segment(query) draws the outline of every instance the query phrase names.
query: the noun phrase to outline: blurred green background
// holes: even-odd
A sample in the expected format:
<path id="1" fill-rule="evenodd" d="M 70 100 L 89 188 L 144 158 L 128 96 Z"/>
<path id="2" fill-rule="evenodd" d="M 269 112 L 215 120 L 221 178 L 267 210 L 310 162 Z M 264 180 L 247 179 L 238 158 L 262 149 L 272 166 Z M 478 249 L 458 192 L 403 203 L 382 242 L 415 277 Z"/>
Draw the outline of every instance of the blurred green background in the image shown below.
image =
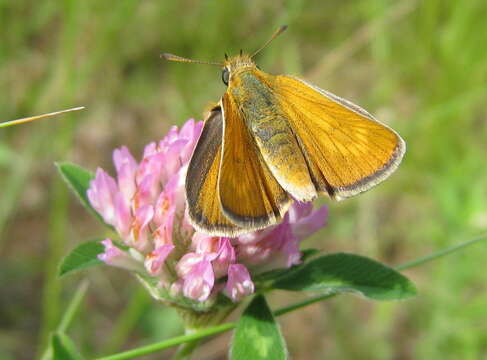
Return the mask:
<path id="1" fill-rule="evenodd" d="M 330 203 L 329 225 L 306 244 L 330 251 L 352 251 L 395 265 L 465 240 L 487 229 L 487 80 L 487 4 L 485 0 L 365 1 L 282 0 L 278 1 L 220 1 L 68 0 L 64 1 L 0 0 L 0 121 L 82 105 L 87 109 L 79 113 L 0 130 L 0 358 L 4 360 L 37 358 L 81 279 L 88 279 L 91 285 L 70 333 L 88 358 L 158 341 L 183 331 L 174 311 L 152 302 L 128 273 L 104 266 L 60 279 L 55 276 L 59 260 L 72 246 L 100 234 L 102 230 L 67 190 L 55 170 L 53 161 L 70 160 L 92 170 L 99 166 L 112 170 L 111 149 L 125 144 L 139 157 L 145 143 L 162 138 L 171 124 L 181 124 L 191 116 L 200 119 L 207 102 L 217 101 L 225 89 L 219 69 L 209 66 L 163 62 L 158 56 L 162 51 L 199 59 L 221 61 L 225 52 L 252 51 L 262 44 L 279 24 L 289 24 L 289 29 L 257 58 L 259 64 L 266 72 L 294 74 L 363 106 L 403 135 L 409 147 L 401 168 L 388 181 L 371 192 L 342 203 Z M 486 269 L 487 244 L 479 244 L 462 252 L 407 272 L 419 289 L 419 297 L 405 302 L 376 303 L 344 295 L 279 318 L 293 359 L 487 359 L 487 288 Z M 228 334 L 209 340 L 194 357 L 198 359 L 225 359 Z M 270 301 L 274 308 L 297 300 L 298 296 L 277 292 Z M 145 357 L 145 359 L 165 359 L 171 351 Z"/>

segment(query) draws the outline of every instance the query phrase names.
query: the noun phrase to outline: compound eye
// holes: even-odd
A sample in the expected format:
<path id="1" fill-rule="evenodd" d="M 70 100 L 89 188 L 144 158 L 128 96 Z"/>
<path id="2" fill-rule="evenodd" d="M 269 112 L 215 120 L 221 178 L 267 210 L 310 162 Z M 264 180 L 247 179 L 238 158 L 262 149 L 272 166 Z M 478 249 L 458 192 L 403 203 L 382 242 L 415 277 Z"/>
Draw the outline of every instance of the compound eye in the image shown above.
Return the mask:
<path id="1" fill-rule="evenodd" d="M 229 70 L 225 67 L 224 69 L 223 67 L 222 74 L 222 80 L 224 84 L 228 86 L 228 85 L 230 74 Z"/>

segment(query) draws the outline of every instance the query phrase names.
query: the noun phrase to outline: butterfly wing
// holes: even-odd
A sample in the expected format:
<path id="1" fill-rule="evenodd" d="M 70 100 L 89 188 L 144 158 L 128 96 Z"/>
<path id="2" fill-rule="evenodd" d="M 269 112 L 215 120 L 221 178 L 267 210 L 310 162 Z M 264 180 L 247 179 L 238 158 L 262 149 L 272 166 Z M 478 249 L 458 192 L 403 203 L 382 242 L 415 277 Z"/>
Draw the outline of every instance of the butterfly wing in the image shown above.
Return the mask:
<path id="1" fill-rule="evenodd" d="M 218 192 L 218 174 L 220 166 L 222 149 L 223 119 L 220 106 L 215 106 L 210 112 L 205 121 L 202 132 L 194 151 L 188 167 L 185 186 L 188 210 L 191 221 L 197 230 L 213 235 L 224 236 L 234 236 L 247 231 L 231 223 L 223 214 L 220 208 Z"/>
<path id="2" fill-rule="evenodd" d="M 290 197 L 273 176 L 264 162 L 252 136 L 241 115 L 239 108 L 227 92 L 222 99 L 222 105 L 224 117 L 223 136 L 223 153 L 219 176 L 219 192 L 222 211 L 232 222 L 249 230 L 256 230 L 278 222 L 292 202 Z"/>
<path id="3" fill-rule="evenodd" d="M 399 135 L 388 127 L 380 123 L 367 112 L 354 104 L 296 78 L 285 76 L 275 76 L 273 83 L 273 88 L 278 99 L 299 142 L 305 156 L 313 183 L 318 191 L 338 200 L 350 197 L 367 190 L 384 180 L 397 168 L 405 152 L 405 143 Z"/>

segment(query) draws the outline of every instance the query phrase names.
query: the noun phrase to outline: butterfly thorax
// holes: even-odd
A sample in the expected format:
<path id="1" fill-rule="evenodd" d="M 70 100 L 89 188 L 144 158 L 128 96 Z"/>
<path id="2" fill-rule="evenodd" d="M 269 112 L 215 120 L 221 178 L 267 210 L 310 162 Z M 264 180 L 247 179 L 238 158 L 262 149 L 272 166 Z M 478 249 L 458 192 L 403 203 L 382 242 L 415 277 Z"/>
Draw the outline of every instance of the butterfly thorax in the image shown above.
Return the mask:
<path id="1" fill-rule="evenodd" d="M 252 127 L 280 113 L 279 104 L 270 86 L 269 81 L 272 81 L 272 76 L 265 73 L 257 69 L 255 65 L 251 66 L 248 65 L 239 67 L 231 74 L 227 90 L 227 93 L 236 104 L 242 118 L 246 121 L 248 126 Z"/>
<path id="2" fill-rule="evenodd" d="M 280 99 L 273 86 L 276 77 L 265 73 L 257 68 L 257 67 L 239 67 L 236 72 L 231 75 L 226 94 L 224 96 L 223 105 L 228 104 L 226 111 L 232 111 L 238 120 L 243 122 L 264 162 L 278 182 L 288 190 L 294 189 L 289 183 L 289 178 L 293 184 L 298 184 L 303 191 L 293 191 L 293 195 L 296 199 L 307 201 L 313 199 L 316 195 L 314 187 L 309 177 L 306 163 L 299 145 L 290 128 L 286 113 L 281 103 Z"/>
<path id="3" fill-rule="evenodd" d="M 269 120 L 269 117 L 273 117 L 280 112 L 278 102 L 271 88 L 271 84 L 273 76 L 265 73 L 259 69 L 248 55 L 244 54 L 230 58 L 226 61 L 225 66 L 229 71 L 229 78 L 227 92 L 228 95 L 236 105 L 241 117 L 247 124 L 251 128 Z"/>

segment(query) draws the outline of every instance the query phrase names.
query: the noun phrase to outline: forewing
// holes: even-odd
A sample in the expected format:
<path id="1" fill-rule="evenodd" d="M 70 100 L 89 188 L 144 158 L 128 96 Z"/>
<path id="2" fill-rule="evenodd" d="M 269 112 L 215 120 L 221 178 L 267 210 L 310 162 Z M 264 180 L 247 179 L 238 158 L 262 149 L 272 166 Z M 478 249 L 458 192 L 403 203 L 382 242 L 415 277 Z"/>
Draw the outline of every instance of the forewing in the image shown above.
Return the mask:
<path id="1" fill-rule="evenodd" d="M 219 192 L 222 211 L 231 221 L 249 230 L 256 230 L 278 222 L 284 214 L 292 201 L 290 197 L 278 183 L 265 164 L 249 131 L 242 118 L 238 108 L 229 95 L 225 94 L 222 99 L 224 119 L 223 154 L 219 177 Z"/>
<path id="2" fill-rule="evenodd" d="M 203 130 L 193 154 L 188 167 L 185 186 L 188 209 L 191 221 L 197 229 L 210 235 L 227 236 L 234 236 L 246 231 L 234 224 L 225 217 L 221 211 L 218 193 L 218 174 L 221 160 L 223 119 L 220 105 L 211 110 L 204 124 Z"/>
<path id="3" fill-rule="evenodd" d="M 328 193 L 332 198 L 339 199 L 350 197 L 367 190 L 384 180 L 397 168 L 405 151 L 405 144 L 401 137 L 391 129 L 375 120 L 370 114 L 361 108 L 341 98 L 298 79 L 286 76 L 276 76 L 274 86 L 275 91 L 300 144 L 304 152 L 313 181 L 318 191 Z"/>

